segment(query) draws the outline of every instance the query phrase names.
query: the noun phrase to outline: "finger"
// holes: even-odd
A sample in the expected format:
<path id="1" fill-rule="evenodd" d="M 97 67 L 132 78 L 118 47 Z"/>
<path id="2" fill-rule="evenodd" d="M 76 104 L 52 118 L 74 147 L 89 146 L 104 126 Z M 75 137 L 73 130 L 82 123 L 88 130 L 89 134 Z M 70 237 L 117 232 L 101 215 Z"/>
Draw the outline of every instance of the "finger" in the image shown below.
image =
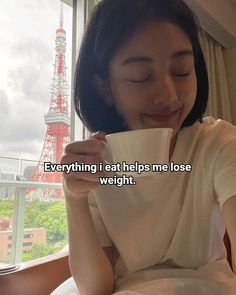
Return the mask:
<path id="1" fill-rule="evenodd" d="M 79 158 L 81 158 L 80 156 L 68 155 L 62 158 L 63 171 L 63 175 L 64 179 L 74 178 L 79 179 L 81 179 L 89 181 L 99 181 L 99 177 L 101 177 L 105 176 L 105 174 L 102 170 L 103 166 L 104 163 L 100 157 L 90 156 L 92 155 L 86 155 L 82 157 L 83 161 L 78 161 Z"/>
<path id="2" fill-rule="evenodd" d="M 68 190 L 76 194 L 77 193 L 81 193 L 88 192 L 92 190 L 97 188 L 99 186 L 99 182 L 92 182 L 84 180 L 77 179 L 71 178 L 73 179 L 68 179 L 64 185 L 66 190 Z"/>
<path id="3" fill-rule="evenodd" d="M 104 177 L 105 175 L 106 174 L 102 171 L 98 171 L 95 173 L 88 172 L 82 171 L 73 172 L 75 171 L 68 173 L 63 173 L 63 176 L 65 180 L 72 178 L 77 179 L 89 181 L 94 182 L 98 182 L 100 177 Z"/>
<path id="4" fill-rule="evenodd" d="M 102 131 L 98 131 L 98 132 L 91 134 L 89 138 L 95 138 L 99 140 L 105 140 L 105 137 L 106 133 Z"/>
<path id="5" fill-rule="evenodd" d="M 69 153 L 76 154 L 99 154 L 103 153 L 105 148 L 105 144 L 103 140 L 101 140 L 94 138 L 90 138 L 82 141 L 78 141 L 70 143 L 65 147 L 65 154 L 71 154 Z"/>
<path id="6" fill-rule="evenodd" d="M 64 155 L 61 159 L 61 164 L 68 165 L 75 163 L 75 162 L 88 164 L 90 165 L 94 164 L 98 165 L 100 163 L 105 163 L 105 162 L 100 156 L 94 155 L 88 155 L 78 154 L 80 155 L 74 154 L 67 154 L 69 155 Z"/>
<path id="7" fill-rule="evenodd" d="M 61 159 L 60 163 L 63 165 L 69 165 L 76 162 L 80 163 L 85 162 L 85 159 L 86 155 L 82 154 L 64 154 Z"/>

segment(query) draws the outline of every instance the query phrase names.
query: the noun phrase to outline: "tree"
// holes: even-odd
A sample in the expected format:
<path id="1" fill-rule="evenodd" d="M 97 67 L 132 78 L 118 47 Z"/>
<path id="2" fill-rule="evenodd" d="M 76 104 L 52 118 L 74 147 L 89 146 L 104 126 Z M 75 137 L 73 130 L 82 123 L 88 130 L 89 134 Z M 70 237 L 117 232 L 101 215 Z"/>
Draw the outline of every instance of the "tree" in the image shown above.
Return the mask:
<path id="1" fill-rule="evenodd" d="M 22 261 L 27 261 L 42 257 L 52 254 L 61 249 L 59 249 L 50 244 L 41 244 L 37 245 L 37 244 L 32 246 L 31 250 L 23 251 L 22 256 Z"/>
<path id="2" fill-rule="evenodd" d="M 38 200 L 34 200 L 36 201 L 26 203 L 24 221 L 24 228 L 38 228 L 42 227 L 46 229 L 47 233 L 47 244 L 35 245 L 32 246 L 31 250 L 23 251 L 22 256 L 22 261 L 28 261 L 37 258 L 52 254 L 58 251 L 64 247 L 68 243 L 67 238 L 67 223 L 65 205 L 63 202 L 42 202 Z M 12 217 L 14 213 L 14 200 L 0 200 L 0 217 Z"/>
<path id="3" fill-rule="evenodd" d="M 40 202 L 39 200 L 35 200 L 35 201 L 26 204 L 25 215 L 24 224 L 26 229 L 27 228 L 32 228 L 43 227 L 38 223 L 37 216 L 42 214 L 42 213 L 47 211 L 50 206 L 52 206 L 52 203 L 48 202 Z"/>
<path id="4" fill-rule="evenodd" d="M 50 242 L 57 242 L 66 238 L 67 232 L 67 224 L 65 206 L 63 203 L 59 203 L 55 202 L 56 203 L 52 203 L 51 207 L 46 211 L 39 215 L 36 219 L 37 224 L 40 224 L 42 228 L 43 227 L 47 229 L 47 240 Z"/>
<path id="5" fill-rule="evenodd" d="M 44 227 L 47 231 L 47 241 L 53 243 L 66 239 L 67 231 L 67 223 L 65 207 L 64 203 L 56 202 L 50 203 L 52 202 L 41 202 L 37 201 L 30 204 L 27 204 L 26 208 L 25 217 L 25 228 L 35 228 Z"/>
<path id="6" fill-rule="evenodd" d="M 0 200 L 0 218 L 8 217 L 12 217 L 14 212 L 14 201 L 12 200 Z"/>

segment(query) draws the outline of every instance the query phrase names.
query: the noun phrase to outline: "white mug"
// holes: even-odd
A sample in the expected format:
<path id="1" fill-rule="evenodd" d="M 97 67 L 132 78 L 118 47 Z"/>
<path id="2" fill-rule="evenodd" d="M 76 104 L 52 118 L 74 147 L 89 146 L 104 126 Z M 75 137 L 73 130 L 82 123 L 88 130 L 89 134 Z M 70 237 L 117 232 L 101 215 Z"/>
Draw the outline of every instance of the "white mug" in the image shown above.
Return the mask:
<path id="1" fill-rule="evenodd" d="M 170 143 L 173 131 L 173 129 L 169 128 L 152 128 L 150 129 L 145 129 L 121 132 L 112 134 L 106 135 L 107 144 L 112 156 L 114 164 L 120 163 L 122 168 L 127 168 L 126 164 L 131 165 L 132 170 L 140 164 L 148 166 L 151 168 L 153 164 L 169 164 L 169 157 Z M 128 172 L 122 169 L 116 173 L 119 174 L 125 174 L 130 175 L 136 177 L 153 175 L 157 173 L 157 172 L 152 171 L 152 169 L 141 172 L 137 170 Z"/>

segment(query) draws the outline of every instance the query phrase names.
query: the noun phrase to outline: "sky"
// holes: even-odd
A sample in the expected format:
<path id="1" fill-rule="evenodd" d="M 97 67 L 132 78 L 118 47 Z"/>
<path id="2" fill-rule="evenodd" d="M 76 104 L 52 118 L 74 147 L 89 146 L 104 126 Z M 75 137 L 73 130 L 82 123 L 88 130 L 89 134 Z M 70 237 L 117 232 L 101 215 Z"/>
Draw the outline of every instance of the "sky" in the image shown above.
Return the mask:
<path id="1" fill-rule="evenodd" d="M 50 91 L 50 86 L 53 75 L 53 65 L 55 61 L 55 44 L 56 30 L 59 26 L 60 6 L 60 0 L 1 0 L 0 3 L 0 75 L 0 171 L 8 172 L 6 163 L 10 161 L 1 160 L 1 157 L 11 157 L 38 160 L 40 156 L 46 133 L 46 126 L 44 123 L 44 114 L 48 112 L 51 98 Z M 71 46 L 72 24 L 72 8 L 64 4 L 63 6 L 64 16 L 64 28 L 67 34 L 67 49 L 66 54 L 67 76 L 69 86 L 70 88 L 71 70 Z"/>

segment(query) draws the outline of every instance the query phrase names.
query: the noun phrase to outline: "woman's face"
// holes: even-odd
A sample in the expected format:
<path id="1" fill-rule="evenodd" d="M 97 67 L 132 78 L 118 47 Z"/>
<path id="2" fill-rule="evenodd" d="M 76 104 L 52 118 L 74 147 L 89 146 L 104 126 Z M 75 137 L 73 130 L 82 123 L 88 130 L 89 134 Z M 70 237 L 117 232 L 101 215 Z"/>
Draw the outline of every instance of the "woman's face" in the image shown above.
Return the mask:
<path id="1" fill-rule="evenodd" d="M 108 88 L 106 99 L 107 104 L 114 104 L 129 130 L 161 127 L 174 129 L 174 135 L 176 135 L 185 119 L 191 110 L 195 101 L 197 89 L 197 83 L 194 65 L 194 59 L 191 42 L 188 37 L 180 27 L 166 21 L 155 21 L 148 24 L 116 53 L 109 66 L 109 75 Z"/>

